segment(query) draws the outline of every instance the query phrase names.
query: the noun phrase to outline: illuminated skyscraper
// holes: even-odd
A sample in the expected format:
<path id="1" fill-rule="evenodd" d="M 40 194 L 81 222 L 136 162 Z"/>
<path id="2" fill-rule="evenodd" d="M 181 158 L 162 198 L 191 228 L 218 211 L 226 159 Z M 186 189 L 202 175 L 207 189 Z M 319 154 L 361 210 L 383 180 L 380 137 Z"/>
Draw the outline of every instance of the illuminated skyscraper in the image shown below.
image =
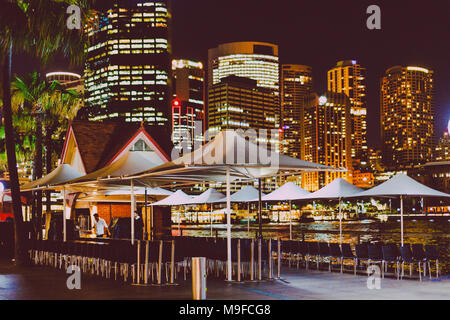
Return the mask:
<path id="1" fill-rule="evenodd" d="M 364 68 L 354 60 L 338 61 L 336 66 L 327 72 L 327 76 L 328 92 L 344 93 L 350 98 L 351 130 L 351 138 L 352 142 L 351 151 L 351 155 L 356 164 L 361 161 L 362 157 L 367 157 L 367 121 L 366 88 L 365 73 L 366 69 Z"/>
<path id="2" fill-rule="evenodd" d="M 433 78 L 433 71 L 424 68 L 412 66 L 404 67 L 396 66 L 387 70 L 381 81 L 381 108 L 380 112 L 381 122 L 381 134 L 383 145 L 383 161 L 389 169 L 401 169 L 425 163 L 432 160 L 434 127 L 433 98 L 434 83 Z"/>
<path id="3" fill-rule="evenodd" d="M 205 125 L 204 94 L 204 76 L 203 63 L 195 61 L 178 59 L 172 61 L 172 70 L 174 99 L 172 103 L 172 130 L 173 134 L 172 138 L 174 145 L 178 145 L 183 140 L 187 141 L 187 133 L 189 133 L 189 143 L 187 146 L 190 151 L 194 145 L 195 140 L 201 145 L 203 141 L 203 133 Z"/>
<path id="4" fill-rule="evenodd" d="M 87 30 L 88 34 L 91 39 L 91 45 L 86 50 L 87 55 L 85 69 L 86 107 L 84 111 L 90 120 L 100 120 L 116 118 L 120 118 L 130 122 L 144 122 L 155 125 L 169 125 L 172 95 L 171 90 L 171 0 L 112 0 L 104 3 L 98 17 L 98 24 Z"/>
<path id="5" fill-rule="evenodd" d="M 269 138 L 269 147 L 275 145 L 275 149 L 279 148 L 279 137 L 278 130 L 275 123 L 275 112 L 278 102 L 277 98 L 270 89 L 258 87 L 256 80 L 235 76 L 230 76 L 222 79 L 219 83 L 213 85 L 208 92 L 208 123 L 210 136 L 213 136 L 222 130 L 227 129 L 241 129 L 244 131 L 251 129 L 258 130 L 263 129 L 267 130 L 268 137 L 263 137 L 259 136 L 254 142 L 263 143 L 265 139 Z M 276 130 L 276 136 L 270 136 L 272 130 Z"/>
<path id="6" fill-rule="evenodd" d="M 216 132 L 224 128 L 263 129 L 269 131 L 280 126 L 279 74 L 278 46 L 273 44 L 261 42 L 233 42 L 220 45 L 208 50 L 208 127 Z M 224 92 L 237 92 L 237 97 L 221 97 L 222 103 L 229 103 L 219 105 L 218 96 Z M 228 80 L 219 85 L 225 77 Z M 279 141 L 276 142 L 277 150 L 279 147 Z M 245 81 L 239 78 L 247 78 Z M 279 133 L 276 138 L 279 139 Z"/>
<path id="7" fill-rule="evenodd" d="M 443 136 L 439 139 L 439 141 L 435 150 L 435 155 L 434 160 L 439 161 L 445 161 L 450 160 L 450 123 L 448 131 L 444 132 Z"/>
<path id="8" fill-rule="evenodd" d="M 278 46 L 273 44 L 260 42 L 233 42 L 231 43 L 222 44 L 215 48 L 209 49 L 208 54 L 208 87 L 218 83 L 224 78 L 233 75 L 249 78 L 257 81 L 257 86 L 270 89 L 278 94 L 279 92 L 279 69 Z"/>
<path id="9" fill-rule="evenodd" d="M 301 150 L 300 140 L 301 124 L 301 109 L 304 98 L 311 93 L 313 85 L 312 70 L 310 66 L 287 64 L 281 66 L 281 75 L 280 79 L 281 83 L 281 115 L 282 143 L 281 150 L 283 153 L 296 158 L 300 158 Z"/>
<path id="10" fill-rule="evenodd" d="M 348 96 L 343 93 L 338 93 L 328 92 L 320 96 L 315 93 L 308 95 L 301 110 L 301 116 L 302 120 L 301 129 L 301 159 L 335 167 L 340 167 L 347 168 L 349 172 L 316 172 L 306 173 L 302 175 L 302 187 L 309 191 L 316 191 L 339 177 L 347 179 L 352 184 L 351 169 L 352 169 L 351 152 L 350 103 Z"/>

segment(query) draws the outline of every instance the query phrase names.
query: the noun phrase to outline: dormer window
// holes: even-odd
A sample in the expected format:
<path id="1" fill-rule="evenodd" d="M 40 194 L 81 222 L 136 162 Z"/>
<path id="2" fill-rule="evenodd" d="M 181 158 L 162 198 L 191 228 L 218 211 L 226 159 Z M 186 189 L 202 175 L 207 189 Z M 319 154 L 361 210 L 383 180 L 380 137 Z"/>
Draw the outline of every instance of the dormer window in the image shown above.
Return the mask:
<path id="1" fill-rule="evenodd" d="M 150 147 L 147 145 L 143 139 L 139 139 L 133 146 L 130 150 L 131 151 L 152 151 Z"/>

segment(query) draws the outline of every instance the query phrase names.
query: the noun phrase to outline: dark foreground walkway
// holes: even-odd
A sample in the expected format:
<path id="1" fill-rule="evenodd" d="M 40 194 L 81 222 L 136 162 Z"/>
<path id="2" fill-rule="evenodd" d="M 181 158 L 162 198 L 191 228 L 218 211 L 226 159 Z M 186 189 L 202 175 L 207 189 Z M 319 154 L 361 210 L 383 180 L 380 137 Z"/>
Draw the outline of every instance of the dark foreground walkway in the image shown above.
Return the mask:
<path id="1" fill-rule="evenodd" d="M 208 279 L 208 299 L 227 300 L 246 300 L 253 299 L 257 300 L 276 299 L 284 300 L 323 299 L 417 299 L 421 300 L 436 299 L 450 299 L 450 280 L 432 281 L 426 280 L 421 283 L 415 280 L 408 280 L 398 281 L 394 279 L 381 279 L 381 290 L 368 290 L 367 285 L 367 277 L 344 274 L 312 271 L 283 269 L 283 280 L 279 281 L 227 285 L 223 281 Z M 190 281 L 183 283 L 179 286 L 167 287 L 139 287 L 82 275 L 81 282 L 81 290 L 69 290 L 66 286 L 67 275 L 63 271 L 40 267 L 18 268 L 9 263 L 0 262 L 0 300 L 5 299 L 171 299 L 192 299 Z"/>

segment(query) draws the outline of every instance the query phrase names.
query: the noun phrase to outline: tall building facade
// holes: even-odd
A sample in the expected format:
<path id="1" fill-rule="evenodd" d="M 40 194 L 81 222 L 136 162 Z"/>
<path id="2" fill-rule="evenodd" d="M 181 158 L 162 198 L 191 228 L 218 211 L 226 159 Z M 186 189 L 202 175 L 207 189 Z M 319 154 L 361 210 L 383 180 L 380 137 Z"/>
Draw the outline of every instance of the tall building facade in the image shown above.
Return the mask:
<path id="1" fill-rule="evenodd" d="M 222 44 L 217 47 L 208 50 L 208 87 L 220 82 L 222 78 L 232 75 L 249 78 L 257 81 L 257 86 L 270 89 L 278 94 L 279 92 L 279 69 L 278 46 L 273 44 L 261 42 L 234 42 L 230 43 Z"/>
<path id="2" fill-rule="evenodd" d="M 268 137 L 255 137 L 254 142 L 263 143 L 265 139 L 269 139 L 269 146 L 275 145 L 275 149 L 279 148 L 279 141 L 278 130 L 276 127 L 275 111 L 278 103 L 278 100 L 271 90 L 257 86 L 257 81 L 252 79 L 235 76 L 232 75 L 222 79 L 219 83 L 212 85 L 208 92 L 208 124 L 210 135 L 213 136 L 222 130 L 227 129 L 241 129 L 244 131 L 251 129 L 258 130 L 263 129 L 267 130 Z M 270 136 L 271 130 L 277 130 L 276 136 Z"/>
<path id="3" fill-rule="evenodd" d="M 214 136 L 222 130 L 229 129 L 242 130 L 244 135 L 248 137 L 250 141 L 276 151 L 279 151 L 279 129 L 276 124 L 276 110 L 278 110 L 279 102 L 278 96 L 274 95 L 272 90 L 258 86 L 257 81 L 252 79 L 232 75 L 222 78 L 220 82 L 212 85 L 208 90 L 208 139 Z M 272 192 L 277 186 L 277 178 L 265 178 L 262 186 L 263 192 Z M 218 183 L 209 185 L 209 187 L 225 192 L 225 184 Z M 244 185 L 250 182 L 237 182 L 232 185 L 232 192 L 237 191 Z"/>
<path id="4" fill-rule="evenodd" d="M 201 145 L 203 141 L 203 134 L 205 126 L 205 96 L 205 74 L 202 62 L 182 59 L 177 59 L 172 61 L 173 92 L 174 96 L 172 103 L 172 140 L 175 146 L 181 147 L 180 142 L 187 142 L 186 148 L 191 151 L 196 145 Z"/>
<path id="5" fill-rule="evenodd" d="M 439 139 L 435 152 L 434 160 L 437 161 L 446 161 L 450 160 L 450 122 L 448 131 L 444 132 L 443 136 Z"/>
<path id="6" fill-rule="evenodd" d="M 343 93 L 338 93 L 328 92 L 320 96 L 315 93 L 308 95 L 305 99 L 301 114 L 302 119 L 301 132 L 301 159 L 335 167 L 340 167 L 347 168 L 349 172 L 316 172 L 304 173 L 302 176 L 302 187 L 309 191 L 316 191 L 331 182 L 337 178 L 346 178 L 351 184 L 352 180 L 351 173 L 352 166 L 351 151 L 350 102 L 348 96 Z"/>
<path id="7" fill-rule="evenodd" d="M 351 156 L 354 161 L 354 166 L 358 166 L 362 158 L 367 156 L 367 111 L 366 88 L 366 78 L 365 74 L 366 70 L 355 60 L 346 60 L 337 62 L 336 66 L 329 70 L 327 74 L 327 81 L 328 91 L 333 92 L 346 94 L 349 98 L 350 102 L 351 132 L 351 138 L 352 142 L 351 149 Z"/>
<path id="8" fill-rule="evenodd" d="M 273 44 L 262 42 L 233 42 L 223 44 L 208 50 L 208 90 L 214 85 L 220 83 L 222 79 L 232 75 L 252 79 L 256 81 L 257 87 L 266 88 L 278 99 L 274 109 L 277 128 L 280 124 L 280 120 L 279 91 L 280 91 L 278 46 Z"/>
<path id="9" fill-rule="evenodd" d="M 301 108 L 305 97 L 311 93 L 313 89 L 312 67 L 303 65 L 285 64 L 281 66 L 280 77 L 281 99 L 281 127 L 282 131 L 281 144 L 281 150 L 283 153 L 296 158 L 300 158 L 301 152 L 300 136 L 301 134 Z"/>
<path id="10" fill-rule="evenodd" d="M 83 111 L 90 120 L 101 120 L 119 118 L 129 122 L 145 122 L 152 125 L 169 125 L 172 95 L 171 86 L 171 0 L 114 0 L 103 3 L 98 15 L 98 23 L 85 31 L 91 39 L 90 46 L 86 50 L 87 57 L 85 67 L 85 95 L 86 107 Z"/>
<path id="11" fill-rule="evenodd" d="M 434 92 L 433 71 L 424 68 L 413 66 L 404 67 L 396 66 L 387 70 L 381 81 L 381 108 L 380 112 L 381 134 L 383 145 L 383 161 L 388 168 L 394 170 L 407 168 L 425 163 L 431 160 L 434 147 L 433 143 L 434 127 L 433 92 Z"/>

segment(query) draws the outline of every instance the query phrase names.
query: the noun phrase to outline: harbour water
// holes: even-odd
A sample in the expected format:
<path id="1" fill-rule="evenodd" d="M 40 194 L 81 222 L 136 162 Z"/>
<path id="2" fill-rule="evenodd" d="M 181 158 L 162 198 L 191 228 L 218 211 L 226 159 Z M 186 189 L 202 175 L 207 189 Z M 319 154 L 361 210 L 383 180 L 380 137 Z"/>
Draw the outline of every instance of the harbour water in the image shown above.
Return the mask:
<path id="1" fill-rule="evenodd" d="M 404 221 L 404 242 L 412 244 L 415 243 L 438 245 L 443 268 L 448 275 L 450 268 L 448 256 L 449 238 L 449 224 L 448 220 L 441 219 L 433 221 Z M 381 222 L 373 220 L 363 220 L 361 221 L 343 221 L 342 225 L 343 235 L 343 242 L 349 243 L 353 245 L 362 242 L 380 241 L 384 243 L 395 243 L 399 245 L 401 240 L 400 231 L 400 221 Z M 292 223 L 292 239 L 297 240 L 334 242 L 339 242 L 339 222 L 335 221 L 317 221 L 309 223 Z M 267 223 L 263 225 L 263 238 L 280 238 L 288 241 L 290 236 L 289 227 L 289 223 Z M 210 226 L 204 224 L 202 225 L 181 225 L 179 233 L 178 226 L 174 225 L 171 233 L 176 237 L 181 232 L 183 236 L 190 236 L 207 237 L 211 236 Z M 249 233 L 247 229 L 247 224 L 242 224 L 232 225 L 232 237 L 237 238 L 254 238 L 258 230 L 258 225 L 252 222 Z M 226 237 L 226 224 L 214 224 L 212 236 Z"/>

